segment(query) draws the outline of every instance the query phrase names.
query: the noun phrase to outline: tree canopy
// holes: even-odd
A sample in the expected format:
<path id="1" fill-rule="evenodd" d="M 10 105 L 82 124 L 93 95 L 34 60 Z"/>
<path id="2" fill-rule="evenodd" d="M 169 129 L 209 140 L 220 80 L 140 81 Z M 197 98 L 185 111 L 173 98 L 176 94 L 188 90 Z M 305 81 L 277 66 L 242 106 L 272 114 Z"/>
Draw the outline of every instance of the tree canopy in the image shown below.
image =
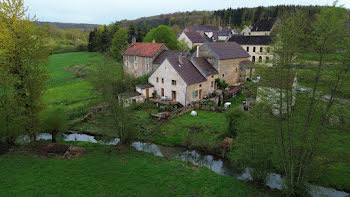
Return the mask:
<path id="1" fill-rule="evenodd" d="M 146 36 L 143 41 L 146 42 L 151 42 L 154 40 L 158 43 L 165 43 L 166 46 L 171 50 L 175 50 L 179 48 L 179 44 L 177 38 L 175 34 L 170 27 L 163 25 L 160 26 L 151 30 Z"/>

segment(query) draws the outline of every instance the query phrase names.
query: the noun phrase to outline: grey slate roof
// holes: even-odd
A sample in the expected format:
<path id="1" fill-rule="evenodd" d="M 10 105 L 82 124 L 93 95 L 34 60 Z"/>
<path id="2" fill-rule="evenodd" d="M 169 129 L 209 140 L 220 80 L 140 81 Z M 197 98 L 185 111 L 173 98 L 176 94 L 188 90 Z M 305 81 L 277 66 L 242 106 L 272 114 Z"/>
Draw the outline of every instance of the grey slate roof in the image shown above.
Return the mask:
<path id="1" fill-rule="evenodd" d="M 206 40 L 199 32 L 193 31 L 186 31 L 184 32 L 186 36 L 190 39 L 192 43 L 202 43 L 206 42 Z"/>
<path id="2" fill-rule="evenodd" d="M 220 42 L 216 42 L 208 43 L 208 42 L 204 44 L 207 45 L 209 50 L 210 50 L 215 54 L 217 55 L 220 60 L 231 59 L 239 58 L 243 58 L 250 57 L 250 56 L 240 45 L 235 42 L 226 42 L 228 43 Z"/>
<path id="3" fill-rule="evenodd" d="M 143 90 L 144 89 L 150 88 L 155 86 L 151 85 L 153 84 L 143 84 L 139 85 L 136 85 L 136 88 L 139 88 Z"/>
<path id="4" fill-rule="evenodd" d="M 181 52 L 183 56 L 189 56 L 190 54 L 190 52 L 186 51 L 167 50 L 162 52 L 154 59 L 153 63 L 156 64 L 160 64 L 167 58 L 177 58 Z"/>
<path id="5" fill-rule="evenodd" d="M 203 57 L 195 57 L 193 58 L 192 59 L 192 63 L 199 67 L 200 70 L 207 76 L 218 74 L 218 71 Z"/>
<path id="6" fill-rule="evenodd" d="M 214 26 L 189 26 L 191 27 L 187 27 L 188 31 L 195 31 L 206 32 L 210 32 L 221 31 L 222 28 Z"/>
<path id="7" fill-rule="evenodd" d="M 277 18 L 267 18 L 269 19 L 264 19 L 257 22 L 253 27 L 251 31 L 253 32 L 264 31 L 271 31 L 271 30 L 273 26 L 277 20 Z"/>
<path id="8" fill-rule="evenodd" d="M 271 37 L 267 36 L 250 36 L 234 35 L 236 36 L 232 36 L 228 41 L 229 42 L 235 42 L 241 45 L 269 45 L 273 42 L 272 41 Z"/>
<path id="9" fill-rule="evenodd" d="M 190 85 L 204 82 L 206 79 L 197 69 L 192 63 L 189 57 L 183 57 L 182 60 L 182 64 L 180 64 L 179 59 L 180 58 L 167 58 L 170 63 L 177 72 L 185 82 L 188 85 Z"/>

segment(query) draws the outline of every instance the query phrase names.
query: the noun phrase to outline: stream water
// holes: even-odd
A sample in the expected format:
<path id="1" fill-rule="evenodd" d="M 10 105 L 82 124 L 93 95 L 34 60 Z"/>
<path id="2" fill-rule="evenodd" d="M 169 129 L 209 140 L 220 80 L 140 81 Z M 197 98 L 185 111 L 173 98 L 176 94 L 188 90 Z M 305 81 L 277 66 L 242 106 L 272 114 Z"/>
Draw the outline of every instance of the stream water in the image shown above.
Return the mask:
<path id="1" fill-rule="evenodd" d="M 242 172 L 238 170 L 228 161 L 223 159 L 217 158 L 211 155 L 203 154 L 197 151 L 193 150 L 189 150 L 182 148 L 167 147 L 150 143 L 134 142 L 131 146 L 139 151 L 151 153 L 156 156 L 169 158 L 170 159 L 179 159 L 199 166 L 203 166 L 218 174 L 226 176 L 231 176 L 235 177 L 240 180 L 254 180 L 250 173 L 251 169 L 247 168 Z M 98 143 L 106 145 L 117 145 L 121 141 L 117 138 L 112 138 L 101 140 L 97 139 L 93 136 L 82 134 L 64 134 L 62 140 L 67 141 L 78 141 L 85 142 Z M 338 191 L 334 189 L 317 186 L 309 184 L 310 194 L 314 197 L 349 197 L 350 194 L 342 191 Z M 284 183 L 282 176 L 274 173 L 270 173 L 266 178 L 266 185 L 271 188 L 274 189 L 282 190 Z M 43 133 L 36 137 L 36 140 L 51 140 L 52 138 L 51 134 Z M 30 141 L 28 136 L 22 136 L 17 139 L 17 143 L 26 143 Z"/>

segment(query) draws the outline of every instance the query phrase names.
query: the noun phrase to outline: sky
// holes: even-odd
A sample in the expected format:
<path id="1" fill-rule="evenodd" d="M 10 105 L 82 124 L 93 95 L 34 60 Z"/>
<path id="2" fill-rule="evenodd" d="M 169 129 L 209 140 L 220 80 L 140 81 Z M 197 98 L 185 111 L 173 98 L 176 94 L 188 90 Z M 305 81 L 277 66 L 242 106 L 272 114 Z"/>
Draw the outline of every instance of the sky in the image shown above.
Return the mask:
<path id="1" fill-rule="evenodd" d="M 125 19 L 132 20 L 137 18 L 183 11 L 191 11 L 195 10 L 200 11 L 204 10 L 208 11 L 229 8 L 266 6 L 294 4 L 299 5 L 332 5 L 335 0 L 251 0 L 247 1 L 241 0 L 24 0 L 25 4 L 29 9 L 29 13 L 32 17 L 34 14 L 39 21 L 52 22 L 77 23 L 104 24 L 109 24 L 113 22 Z M 350 8 L 350 0 L 339 0 L 337 5 L 343 5 L 347 8 Z"/>

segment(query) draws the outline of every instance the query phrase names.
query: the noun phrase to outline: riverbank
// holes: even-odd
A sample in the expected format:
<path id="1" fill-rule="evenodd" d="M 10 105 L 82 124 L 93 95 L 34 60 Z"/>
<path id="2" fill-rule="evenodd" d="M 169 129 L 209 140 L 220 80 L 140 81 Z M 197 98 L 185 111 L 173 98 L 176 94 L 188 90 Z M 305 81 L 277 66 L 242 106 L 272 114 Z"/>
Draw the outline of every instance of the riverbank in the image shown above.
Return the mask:
<path id="1" fill-rule="evenodd" d="M 172 159 L 170 160 L 163 157 L 156 157 L 151 154 L 137 151 L 130 148 L 124 151 L 116 151 L 114 146 L 108 146 L 97 144 L 78 142 L 66 142 L 66 143 L 86 149 L 87 153 L 81 157 L 72 160 L 52 158 L 43 158 L 32 153 L 12 152 L 0 156 L 0 177 L 7 177 L 0 179 L 0 188 L 2 188 L 0 195 L 11 196 L 114 196 L 227 196 L 278 196 L 281 194 L 264 189 L 264 188 L 242 182 L 233 177 L 221 176 L 203 167 L 196 166 L 177 160 Z"/>

